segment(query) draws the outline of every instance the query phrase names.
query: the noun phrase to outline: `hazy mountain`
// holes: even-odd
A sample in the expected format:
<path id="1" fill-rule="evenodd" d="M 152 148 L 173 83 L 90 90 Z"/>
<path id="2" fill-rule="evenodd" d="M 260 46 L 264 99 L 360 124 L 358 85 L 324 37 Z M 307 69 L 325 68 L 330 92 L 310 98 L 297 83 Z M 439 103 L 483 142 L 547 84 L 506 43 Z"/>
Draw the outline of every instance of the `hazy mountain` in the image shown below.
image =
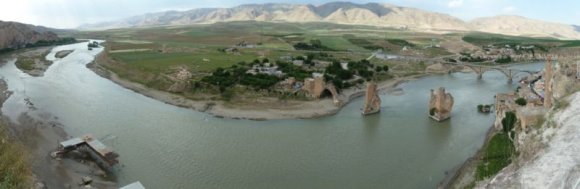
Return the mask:
<path id="1" fill-rule="evenodd" d="M 328 22 L 342 24 L 371 25 L 387 27 L 406 28 L 411 30 L 430 31 L 477 31 L 513 35 L 524 35 L 563 38 L 580 38 L 579 27 L 561 24 L 539 21 L 516 16 L 501 16 L 477 19 L 471 22 L 464 21 L 446 14 L 437 13 L 413 8 L 402 7 L 386 4 L 371 3 L 365 4 L 358 4 L 347 2 L 334 2 L 320 5 L 280 4 L 271 3 L 265 4 L 250 4 L 229 8 L 211 8 L 195 9 L 181 12 L 177 11 L 172 11 L 153 13 L 132 17 L 118 21 L 84 25 L 79 28 L 84 29 L 101 29 L 174 25 L 206 24 L 210 23 L 234 21 L 258 21 L 281 22 Z"/>
<path id="2" fill-rule="evenodd" d="M 34 44 L 41 40 L 48 41 L 55 41 L 61 39 L 53 31 L 53 29 L 47 28 L 45 27 L 19 23 L 15 22 L 6 22 L 0 21 L 0 50 L 7 48 L 16 49 L 24 47 L 29 44 Z"/>
<path id="3" fill-rule="evenodd" d="M 519 16 L 496 16 L 494 17 L 489 17 L 476 19 L 470 22 L 472 28 L 478 31 L 511 35 L 541 36 L 545 36 L 559 38 L 569 38 L 580 39 L 580 34 L 577 27 L 574 26 L 535 20 Z"/>

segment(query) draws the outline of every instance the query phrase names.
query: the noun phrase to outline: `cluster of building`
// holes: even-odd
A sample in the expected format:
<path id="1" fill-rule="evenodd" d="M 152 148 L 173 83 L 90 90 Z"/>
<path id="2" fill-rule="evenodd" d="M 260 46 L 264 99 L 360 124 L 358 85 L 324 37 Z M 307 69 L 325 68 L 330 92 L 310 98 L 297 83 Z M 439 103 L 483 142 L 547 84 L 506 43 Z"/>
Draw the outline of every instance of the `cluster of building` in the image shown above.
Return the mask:
<path id="1" fill-rule="evenodd" d="M 250 69 L 246 72 L 246 73 L 254 75 L 259 74 L 274 75 L 272 76 L 283 77 L 285 74 L 277 68 L 279 68 L 280 67 L 270 64 L 272 63 L 263 63 L 263 65 L 256 64 Z"/>
<path id="2" fill-rule="evenodd" d="M 502 128 L 501 120 L 505 117 L 505 112 L 515 112 L 521 127 L 521 129 L 525 129 L 530 126 L 538 124 L 539 118 L 545 115 L 546 110 L 552 107 L 552 102 L 553 94 L 552 90 L 554 73 L 552 61 L 548 60 L 545 68 L 543 74 L 535 75 L 522 80 L 519 84 L 519 88 L 517 92 L 501 93 L 496 95 L 495 109 L 497 118 L 496 119 L 495 127 L 498 129 Z M 515 100 L 522 97 L 527 102 L 525 106 L 518 105 Z"/>

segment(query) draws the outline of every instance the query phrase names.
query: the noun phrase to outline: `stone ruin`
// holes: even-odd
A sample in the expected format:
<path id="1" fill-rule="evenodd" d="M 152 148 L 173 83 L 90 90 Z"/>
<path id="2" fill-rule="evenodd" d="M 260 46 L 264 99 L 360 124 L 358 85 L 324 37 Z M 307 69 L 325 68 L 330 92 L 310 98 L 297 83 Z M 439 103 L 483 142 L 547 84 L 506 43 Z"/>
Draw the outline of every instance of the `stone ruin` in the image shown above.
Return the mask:
<path id="1" fill-rule="evenodd" d="M 429 106 L 429 116 L 433 119 L 440 122 L 450 118 L 451 116 L 452 108 L 454 103 L 454 99 L 452 95 L 450 93 L 446 93 L 445 88 L 442 87 L 435 91 L 432 88 Z"/>
<path id="2" fill-rule="evenodd" d="M 377 113 L 380 111 L 381 100 L 378 94 L 377 85 L 373 82 L 368 82 L 367 85 L 366 95 L 365 98 L 365 103 L 362 112 L 363 115 L 367 115 Z"/>

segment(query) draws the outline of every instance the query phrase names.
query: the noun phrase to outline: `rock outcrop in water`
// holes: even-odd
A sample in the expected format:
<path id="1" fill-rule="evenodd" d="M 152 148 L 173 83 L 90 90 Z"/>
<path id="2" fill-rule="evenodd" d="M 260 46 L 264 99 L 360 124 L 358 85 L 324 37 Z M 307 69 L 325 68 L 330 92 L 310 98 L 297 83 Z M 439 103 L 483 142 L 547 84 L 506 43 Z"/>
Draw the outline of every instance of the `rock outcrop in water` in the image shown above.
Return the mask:
<path id="1" fill-rule="evenodd" d="M 363 115 L 367 115 L 377 113 L 380 111 L 381 100 L 378 94 L 377 85 L 373 82 L 368 82 L 367 85 L 366 95 L 365 98 L 365 103 L 362 112 Z"/>
<path id="2" fill-rule="evenodd" d="M 454 103 L 454 99 L 450 93 L 446 93 L 445 88 L 442 87 L 437 90 L 431 90 L 431 96 L 429 106 L 429 116 L 433 119 L 437 121 L 443 121 L 450 118 L 452 109 Z"/>
<path id="3" fill-rule="evenodd" d="M 48 28 L 44 27 L 25 24 L 14 22 L 6 22 L 0 21 L 0 51 L 7 49 L 16 49 L 23 48 L 27 46 L 36 44 L 41 41 L 49 42 L 52 41 L 57 41 L 61 40 L 57 35 Z"/>

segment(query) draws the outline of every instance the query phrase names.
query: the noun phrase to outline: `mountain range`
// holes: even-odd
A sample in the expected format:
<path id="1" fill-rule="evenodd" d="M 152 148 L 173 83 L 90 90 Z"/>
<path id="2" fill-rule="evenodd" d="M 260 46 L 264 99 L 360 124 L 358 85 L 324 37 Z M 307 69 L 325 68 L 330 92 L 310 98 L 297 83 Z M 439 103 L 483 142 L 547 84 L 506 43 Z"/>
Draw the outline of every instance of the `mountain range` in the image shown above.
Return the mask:
<path id="1" fill-rule="evenodd" d="M 359 4 L 348 2 L 334 2 L 316 6 L 309 4 L 279 4 L 275 3 L 259 4 L 248 4 L 230 8 L 203 8 L 184 11 L 170 11 L 146 14 L 115 21 L 82 25 L 79 29 L 93 30 L 119 28 L 163 26 L 209 24 L 218 22 L 241 21 L 295 22 L 327 22 L 339 24 L 368 25 L 383 27 L 391 27 L 416 31 L 435 32 L 474 31 L 511 35 L 543 37 L 551 37 L 563 39 L 580 39 L 580 27 L 531 19 L 518 16 L 500 16 L 480 18 L 467 22 L 447 14 L 432 12 L 413 8 L 377 3 Z"/>

